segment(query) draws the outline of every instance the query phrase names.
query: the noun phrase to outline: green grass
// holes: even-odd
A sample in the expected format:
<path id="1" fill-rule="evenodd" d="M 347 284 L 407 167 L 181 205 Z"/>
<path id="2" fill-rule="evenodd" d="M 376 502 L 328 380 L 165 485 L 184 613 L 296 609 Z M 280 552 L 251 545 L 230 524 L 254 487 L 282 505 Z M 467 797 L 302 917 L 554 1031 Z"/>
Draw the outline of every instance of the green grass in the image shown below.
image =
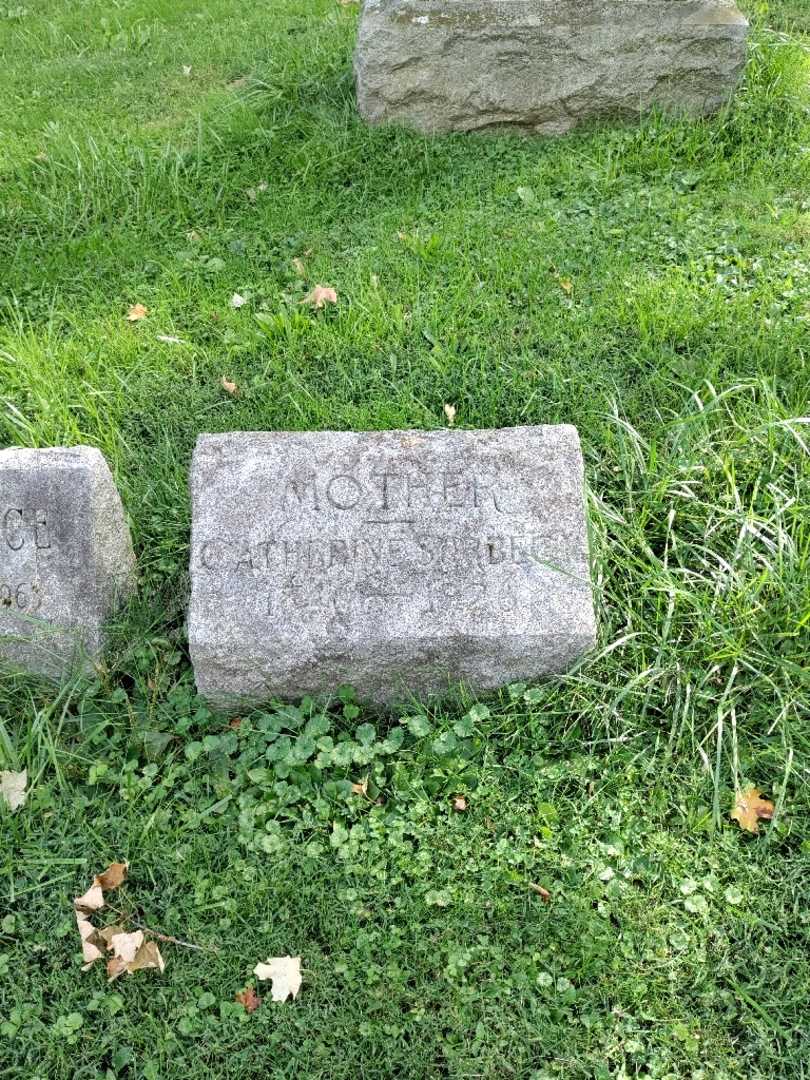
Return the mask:
<path id="1" fill-rule="evenodd" d="M 17 0 L 0 6 L 0 441 L 21 446 L 89 442 L 107 454 L 132 521 L 141 574 L 139 597 L 114 628 L 108 668 L 96 683 L 56 689 L 6 675 L 0 684 L 0 768 L 29 768 L 34 788 L 26 808 L 1 820 L 0 1077 L 549 1077 L 806 1078 L 810 1030 L 810 843 L 808 361 L 810 337 L 810 18 L 805 0 L 745 4 L 754 25 L 745 82 L 730 110 L 705 123 L 652 116 L 639 125 L 605 125 L 555 141 L 465 137 L 436 139 L 366 128 L 355 118 L 350 61 L 356 13 L 329 0 L 271 0 L 261 4 L 179 0 Z M 339 699 L 328 710 L 267 708 L 231 727 L 194 698 L 185 642 L 190 452 L 200 430 L 440 427 L 447 401 L 464 427 L 575 422 L 586 451 L 600 648 L 569 677 L 386 718 Z M 81 974 L 70 900 L 112 859 L 130 859 L 131 879 L 115 902 L 134 920 L 207 950 L 164 945 L 167 970 L 106 986 L 101 969 Z M 246 1015 L 232 1000 L 259 960 L 289 952 L 304 957 L 300 999 Z M 777 801 L 777 819 L 754 838 L 728 821 L 734 787 L 752 781 Z M 309 314 L 297 302 L 316 281 L 338 289 L 337 308 Z M 151 313 L 133 326 L 123 316 L 138 301 Z M 346 790 L 368 774 L 370 800 Z M 455 793 L 467 795 L 467 812 L 450 809 Z M 236 398 L 221 389 L 223 375 L 240 385 Z"/>

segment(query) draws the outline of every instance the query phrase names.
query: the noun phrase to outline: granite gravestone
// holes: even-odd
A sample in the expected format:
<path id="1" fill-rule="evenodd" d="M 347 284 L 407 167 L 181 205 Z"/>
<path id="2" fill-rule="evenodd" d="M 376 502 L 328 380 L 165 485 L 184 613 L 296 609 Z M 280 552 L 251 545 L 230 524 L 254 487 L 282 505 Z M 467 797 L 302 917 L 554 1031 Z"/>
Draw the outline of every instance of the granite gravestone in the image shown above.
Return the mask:
<path id="1" fill-rule="evenodd" d="M 121 501 L 104 458 L 98 450 L 88 447 L 37 449 L 9 449 L 0 451 L 0 662 L 8 666 L 59 679 L 79 669 L 89 671 L 103 648 L 103 623 L 134 587 L 134 555 Z"/>
<path id="2" fill-rule="evenodd" d="M 507 130 L 536 134 L 558 135 L 585 121 L 609 117 L 633 117 L 653 107 L 699 115 L 714 112 L 731 97 L 745 65 L 748 22 L 732 0 L 364 0 L 355 58 L 358 110 L 371 123 L 396 123 L 426 132 Z"/>
<path id="3" fill-rule="evenodd" d="M 438 692 L 461 680 L 476 691 L 564 670 L 593 644 L 595 631 L 587 547 L 582 458 L 576 429 L 568 425 L 481 431 L 342 433 L 246 433 L 200 436 L 192 459 L 191 484 L 193 507 L 189 641 L 199 691 L 215 705 L 236 707 L 268 699 L 330 694 L 348 682 L 366 699 L 385 702 Z"/>

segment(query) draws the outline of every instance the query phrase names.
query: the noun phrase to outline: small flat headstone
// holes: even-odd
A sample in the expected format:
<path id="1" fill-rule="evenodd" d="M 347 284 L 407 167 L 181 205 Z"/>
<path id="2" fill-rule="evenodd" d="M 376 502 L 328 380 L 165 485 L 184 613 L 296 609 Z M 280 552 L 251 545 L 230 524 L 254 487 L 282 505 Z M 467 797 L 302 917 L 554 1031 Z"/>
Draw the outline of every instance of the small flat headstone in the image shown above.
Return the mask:
<path id="1" fill-rule="evenodd" d="M 59 679 L 79 670 L 90 671 L 104 648 L 103 624 L 134 586 L 134 553 L 120 498 L 102 453 L 92 447 L 36 449 L 9 449 L 0 451 L 0 664 Z"/>
<path id="2" fill-rule="evenodd" d="M 382 703 L 439 693 L 460 681 L 477 691 L 565 670 L 594 643 L 595 627 L 588 558 L 581 450 L 576 429 L 568 425 L 478 431 L 335 433 L 240 433 L 200 436 L 193 457 L 191 480 L 193 510 L 189 642 L 199 691 L 216 706 L 239 707 L 269 699 L 333 694 L 341 684 L 353 684 L 361 697 Z"/>

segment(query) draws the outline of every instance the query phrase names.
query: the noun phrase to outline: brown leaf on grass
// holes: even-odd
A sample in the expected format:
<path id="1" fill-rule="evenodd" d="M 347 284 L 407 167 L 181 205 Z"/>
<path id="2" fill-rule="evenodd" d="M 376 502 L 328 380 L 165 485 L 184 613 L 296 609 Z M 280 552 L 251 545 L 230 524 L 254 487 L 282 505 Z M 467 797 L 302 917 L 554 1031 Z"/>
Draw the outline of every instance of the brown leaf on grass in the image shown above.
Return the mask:
<path id="1" fill-rule="evenodd" d="M 453 426 L 455 421 L 456 413 L 456 407 L 448 403 L 444 403 L 443 410 L 447 419 L 448 426 Z"/>
<path id="2" fill-rule="evenodd" d="M 166 966 L 155 942 L 145 940 L 143 930 L 130 933 L 120 933 L 111 937 L 111 947 L 114 954 L 107 964 L 108 980 L 113 981 L 125 973 L 132 974 L 140 970 L 155 968 L 162 973 Z"/>
<path id="3" fill-rule="evenodd" d="M 131 933 L 124 932 L 111 936 L 110 945 L 115 957 L 122 959 L 126 965 L 133 962 L 139 949 L 144 942 L 144 936 L 143 931 L 139 930 Z"/>
<path id="4" fill-rule="evenodd" d="M 128 868 L 128 863 L 124 862 L 123 863 L 115 862 L 95 878 L 94 884 L 97 884 L 105 891 L 117 888 L 126 880 Z"/>
<path id="5" fill-rule="evenodd" d="M 161 973 L 165 970 L 165 963 L 157 945 L 154 941 L 146 941 L 140 948 L 131 964 L 129 964 L 127 969 L 129 973 L 133 973 L 139 970 L 156 969 Z"/>
<path id="6" fill-rule="evenodd" d="M 228 380 L 226 376 L 223 376 L 221 382 L 222 387 L 229 395 L 236 395 L 238 392 L 238 387 L 236 383 Z"/>
<path id="7" fill-rule="evenodd" d="M 458 795 L 453 798 L 452 806 L 454 811 L 459 812 L 465 812 L 468 808 L 468 804 L 466 799 L 463 795 Z"/>
<path id="8" fill-rule="evenodd" d="M 551 900 L 551 893 L 547 889 L 540 885 L 532 882 L 529 882 L 529 888 L 535 893 L 540 896 L 543 901 L 548 902 Z"/>
<path id="9" fill-rule="evenodd" d="M 337 304 L 338 300 L 336 290 L 332 287 L 316 284 L 312 290 L 300 301 L 300 304 L 307 304 L 316 309 L 323 309 L 327 303 L 333 304 Z"/>
<path id="10" fill-rule="evenodd" d="M 761 792 L 753 785 L 745 789 L 736 793 L 735 800 L 730 816 L 731 820 L 736 820 L 743 830 L 753 833 L 759 833 L 759 820 L 772 820 L 774 812 L 774 803 L 761 797 Z"/>
<path id="11" fill-rule="evenodd" d="M 89 913 L 99 910 L 104 907 L 105 903 L 101 887 L 96 878 L 94 882 L 82 896 L 74 899 L 74 908 L 78 911 Z"/>
<path id="12" fill-rule="evenodd" d="M 253 1013 L 261 1004 L 261 999 L 256 993 L 254 988 L 250 987 L 246 987 L 235 995 L 235 1001 L 243 1006 L 246 1012 Z"/>
<path id="13" fill-rule="evenodd" d="M 157 945 L 152 941 L 146 941 L 143 929 L 130 933 L 118 924 L 101 928 L 94 927 L 90 917 L 105 907 L 104 892 L 119 888 L 127 878 L 128 862 L 111 863 L 101 874 L 95 875 L 92 885 L 82 896 L 74 899 L 74 911 L 82 944 L 83 962 L 82 970 L 87 971 L 108 952 L 114 953 L 107 965 L 108 976 L 111 981 L 126 972 L 130 974 L 148 968 L 157 968 L 162 972 L 165 966 Z"/>
<path id="14" fill-rule="evenodd" d="M 259 980 L 272 980 L 271 996 L 274 1002 L 284 1002 L 290 994 L 294 999 L 299 992 L 302 981 L 300 968 L 301 958 L 287 956 L 268 959 L 267 963 L 258 963 L 254 969 L 254 973 Z"/>
<path id="15" fill-rule="evenodd" d="M 148 309 L 143 304 L 137 303 L 130 307 L 127 313 L 126 318 L 128 321 L 133 322 L 141 320 L 147 317 L 148 313 Z"/>
<path id="16" fill-rule="evenodd" d="M 362 781 L 358 782 L 352 783 L 351 787 L 352 793 L 364 796 L 367 796 L 369 779 L 367 775 Z"/>

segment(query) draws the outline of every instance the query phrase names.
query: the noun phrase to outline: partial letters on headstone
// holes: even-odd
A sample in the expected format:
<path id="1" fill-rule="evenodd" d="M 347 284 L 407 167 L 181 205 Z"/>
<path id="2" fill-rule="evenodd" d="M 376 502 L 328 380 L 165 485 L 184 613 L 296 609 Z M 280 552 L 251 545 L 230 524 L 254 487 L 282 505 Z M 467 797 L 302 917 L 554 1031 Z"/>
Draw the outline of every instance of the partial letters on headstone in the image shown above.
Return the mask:
<path id="1" fill-rule="evenodd" d="M 104 646 L 104 622 L 132 590 L 134 579 L 134 555 L 121 501 L 106 463 L 99 450 L 82 446 L 73 448 L 9 449 L 0 451 L 0 665 L 60 679 L 78 670 L 91 671 Z"/>

